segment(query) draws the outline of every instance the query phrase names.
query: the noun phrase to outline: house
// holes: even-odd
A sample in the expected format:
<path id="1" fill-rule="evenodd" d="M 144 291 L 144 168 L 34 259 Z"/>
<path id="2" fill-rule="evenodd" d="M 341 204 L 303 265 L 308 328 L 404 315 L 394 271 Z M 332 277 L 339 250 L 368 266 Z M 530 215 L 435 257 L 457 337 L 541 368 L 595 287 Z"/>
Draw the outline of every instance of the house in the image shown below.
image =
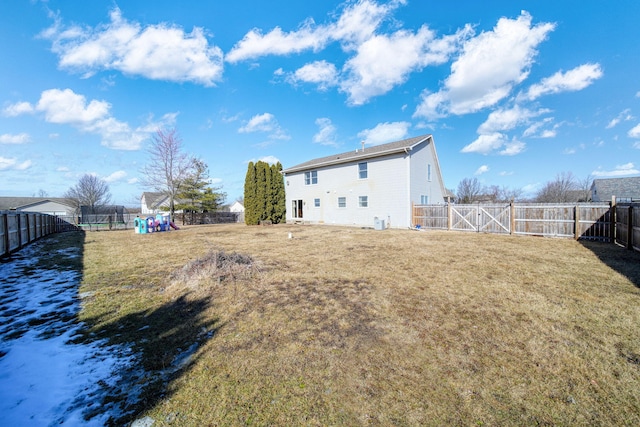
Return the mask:
<path id="1" fill-rule="evenodd" d="M 141 215 L 156 214 L 168 211 L 169 209 L 169 198 L 166 194 L 159 192 L 143 192 L 141 198 Z"/>
<path id="2" fill-rule="evenodd" d="M 245 210 L 243 204 L 238 201 L 236 201 L 231 205 L 229 207 L 229 212 L 240 213 L 244 212 Z"/>
<path id="3" fill-rule="evenodd" d="M 591 189 L 591 198 L 593 202 L 610 202 L 613 196 L 617 197 L 615 201 L 624 202 L 636 201 L 640 200 L 640 177 L 630 177 L 626 178 L 594 179 Z"/>
<path id="4" fill-rule="evenodd" d="M 65 198 L 37 197 L 0 197 L 0 211 L 5 210 L 12 210 L 26 212 L 35 212 L 59 216 L 74 216 L 76 213 L 75 201 Z"/>
<path id="5" fill-rule="evenodd" d="M 412 204 L 444 204 L 448 193 L 443 183 L 440 168 L 432 135 L 425 135 L 362 149 L 312 160 L 283 170 L 286 192 L 287 222 L 296 222 L 326 224 L 403 228 L 412 226 Z"/>

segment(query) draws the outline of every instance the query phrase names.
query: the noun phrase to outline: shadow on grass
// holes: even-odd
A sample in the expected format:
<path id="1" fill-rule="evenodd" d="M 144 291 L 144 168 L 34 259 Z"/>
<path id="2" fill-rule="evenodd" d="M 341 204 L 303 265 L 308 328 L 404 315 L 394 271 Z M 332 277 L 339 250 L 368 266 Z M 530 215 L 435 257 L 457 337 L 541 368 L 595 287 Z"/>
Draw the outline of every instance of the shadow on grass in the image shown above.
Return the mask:
<path id="1" fill-rule="evenodd" d="M 114 322 L 103 324 L 100 318 L 84 319 L 92 331 L 93 338 L 106 339 L 109 344 L 131 349 L 133 353 L 133 363 L 122 367 L 122 371 L 117 373 L 121 379 L 116 385 L 104 386 L 101 408 L 96 408 L 96 414 L 102 412 L 105 406 L 111 406 L 113 415 L 107 424 L 113 426 L 126 425 L 137 418 L 141 413 L 156 406 L 162 400 L 170 397 L 170 383 L 178 378 L 190 368 L 197 360 L 196 353 L 199 347 L 214 336 L 221 326 L 218 319 L 207 318 L 206 311 L 210 304 L 210 298 L 194 299 L 185 294 L 157 308 L 128 314 Z M 91 418 L 91 412 L 84 415 Z"/>
<path id="2" fill-rule="evenodd" d="M 579 241 L 583 246 L 591 251 L 605 264 L 611 268 L 629 279 L 635 286 L 640 288 L 640 253 L 622 247 L 611 243 L 594 242 L 593 241 Z"/>

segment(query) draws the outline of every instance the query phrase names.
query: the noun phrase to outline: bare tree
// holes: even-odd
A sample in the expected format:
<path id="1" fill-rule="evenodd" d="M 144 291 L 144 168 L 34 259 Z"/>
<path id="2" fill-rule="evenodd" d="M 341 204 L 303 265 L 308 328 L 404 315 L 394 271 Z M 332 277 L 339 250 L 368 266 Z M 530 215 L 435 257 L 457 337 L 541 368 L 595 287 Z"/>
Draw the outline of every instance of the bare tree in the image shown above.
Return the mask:
<path id="1" fill-rule="evenodd" d="M 475 202 L 481 194 L 483 190 L 481 185 L 477 178 L 464 178 L 458 185 L 456 194 L 458 203 L 462 203 L 462 204 Z"/>
<path id="2" fill-rule="evenodd" d="M 181 184 L 187 175 L 192 160 L 182 150 L 182 142 L 177 133 L 176 129 L 165 130 L 163 129 L 158 129 L 152 140 L 148 153 L 149 162 L 141 170 L 142 177 L 141 183 L 169 197 L 169 206 L 172 220 L 174 218 L 175 208 L 175 200 Z"/>
<path id="3" fill-rule="evenodd" d="M 577 184 L 580 195 L 579 201 L 589 202 L 592 199 L 591 194 L 591 189 L 593 181 L 593 176 L 589 173 L 583 180 L 579 180 Z"/>
<path id="4" fill-rule="evenodd" d="M 66 191 L 63 197 L 73 200 L 77 208 L 81 206 L 89 206 L 92 210 L 97 207 L 107 205 L 111 202 L 111 196 L 108 184 L 103 180 L 91 174 L 84 174 L 79 180 L 77 184 Z"/>
<path id="5" fill-rule="evenodd" d="M 547 182 L 544 187 L 537 192 L 535 199 L 536 202 L 543 203 L 564 203 L 576 201 L 576 192 L 579 188 L 578 184 L 574 175 L 570 172 L 563 172 L 556 176 L 555 180 Z"/>

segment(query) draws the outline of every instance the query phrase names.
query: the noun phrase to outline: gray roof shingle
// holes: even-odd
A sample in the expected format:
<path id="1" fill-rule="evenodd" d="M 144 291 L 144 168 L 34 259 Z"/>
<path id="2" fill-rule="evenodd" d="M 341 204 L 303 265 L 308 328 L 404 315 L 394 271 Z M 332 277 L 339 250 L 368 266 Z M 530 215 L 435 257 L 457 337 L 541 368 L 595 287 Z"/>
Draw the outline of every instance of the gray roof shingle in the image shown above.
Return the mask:
<path id="1" fill-rule="evenodd" d="M 613 195 L 618 199 L 625 199 L 640 200 L 640 177 L 629 177 L 627 178 L 619 178 L 597 179 L 594 180 L 592 186 L 592 197 L 594 200 L 607 201 L 611 200 Z"/>
<path id="2" fill-rule="evenodd" d="M 327 166 L 363 159 L 367 159 L 402 151 L 406 149 L 410 149 L 432 136 L 429 134 L 424 135 L 390 143 L 365 148 L 364 150 L 359 149 L 339 154 L 314 159 L 294 166 L 283 170 L 283 173 L 291 173 L 309 169 L 314 167 Z"/>

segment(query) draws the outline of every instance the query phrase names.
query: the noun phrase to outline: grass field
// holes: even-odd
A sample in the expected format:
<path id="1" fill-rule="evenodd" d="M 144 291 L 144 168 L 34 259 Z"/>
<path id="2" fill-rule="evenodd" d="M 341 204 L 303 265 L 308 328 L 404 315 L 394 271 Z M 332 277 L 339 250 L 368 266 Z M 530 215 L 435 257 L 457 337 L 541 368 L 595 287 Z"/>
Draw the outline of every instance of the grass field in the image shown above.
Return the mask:
<path id="1" fill-rule="evenodd" d="M 387 230 L 383 231 L 324 226 L 273 226 L 216 225 L 184 228 L 176 232 L 136 235 L 131 231 L 85 233 L 83 243 L 83 284 L 80 291 L 86 294 L 80 318 L 89 324 L 94 336 L 109 338 L 114 343 L 130 343 L 141 355 L 142 370 L 133 380 L 141 393 L 134 415 L 115 424 L 148 415 L 155 420 L 155 426 L 256 425 L 480 425 L 640 425 L 640 255 L 610 244 L 584 243 L 571 240 L 432 231 Z"/>

